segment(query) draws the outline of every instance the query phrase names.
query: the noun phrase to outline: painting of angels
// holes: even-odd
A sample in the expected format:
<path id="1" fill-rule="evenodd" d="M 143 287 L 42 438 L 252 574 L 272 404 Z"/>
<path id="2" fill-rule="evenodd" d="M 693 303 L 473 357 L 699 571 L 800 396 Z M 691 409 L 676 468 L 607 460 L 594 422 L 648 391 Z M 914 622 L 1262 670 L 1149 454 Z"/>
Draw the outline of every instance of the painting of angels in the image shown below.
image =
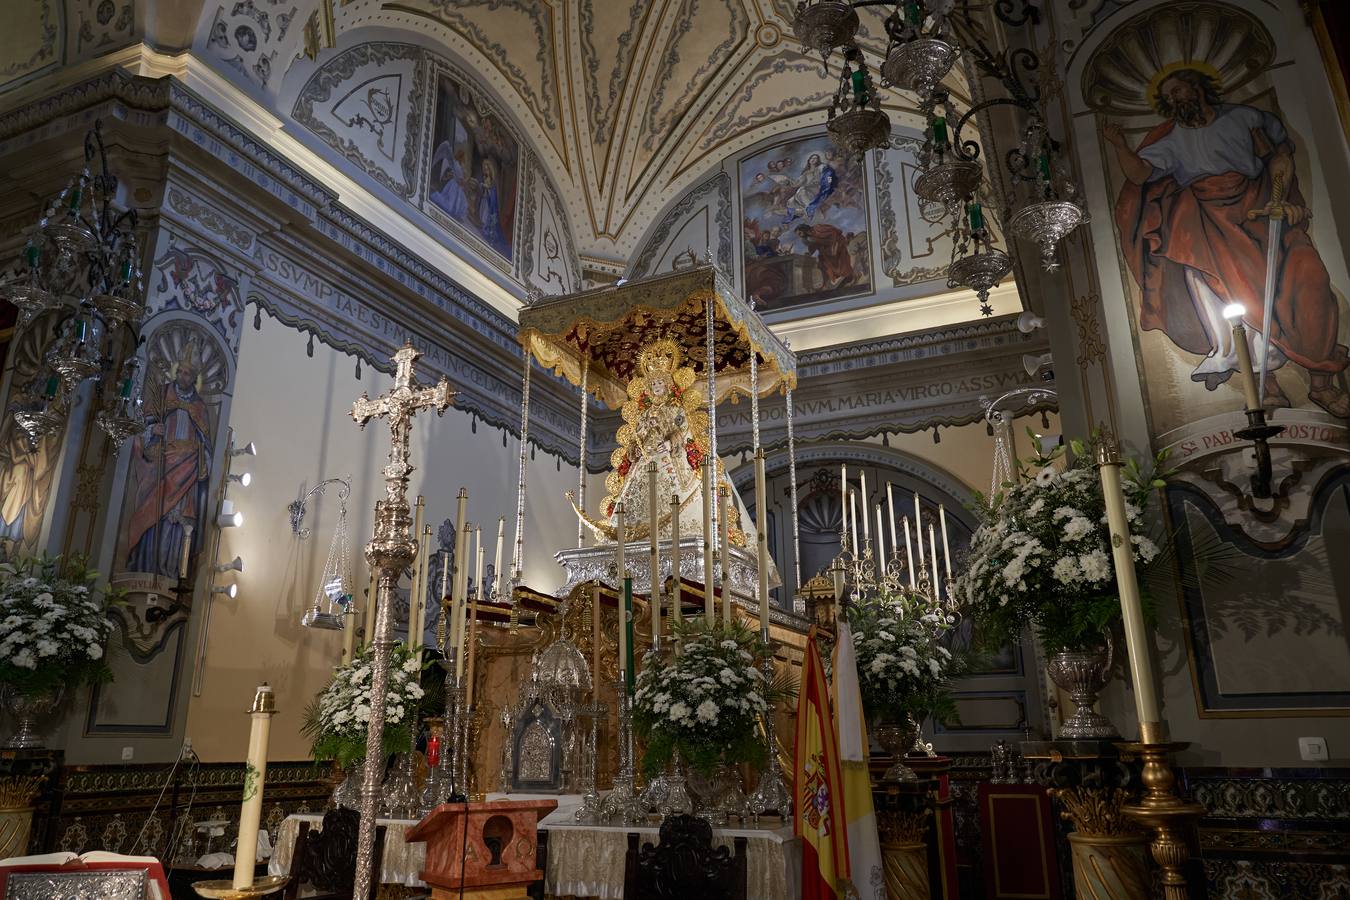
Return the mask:
<path id="1" fill-rule="evenodd" d="M 754 297 L 760 310 L 769 311 L 872 292 L 866 189 L 861 161 L 841 155 L 825 135 L 821 135 L 777 145 L 745 159 L 739 164 L 746 296 Z"/>

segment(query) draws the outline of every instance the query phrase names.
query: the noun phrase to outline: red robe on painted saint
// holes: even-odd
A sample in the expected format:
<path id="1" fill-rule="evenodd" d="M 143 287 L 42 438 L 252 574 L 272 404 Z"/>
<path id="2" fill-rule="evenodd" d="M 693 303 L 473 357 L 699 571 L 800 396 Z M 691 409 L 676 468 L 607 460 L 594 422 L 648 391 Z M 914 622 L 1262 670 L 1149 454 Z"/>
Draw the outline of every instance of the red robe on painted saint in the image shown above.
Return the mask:
<path id="1" fill-rule="evenodd" d="M 1144 185 L 1124 184 L 1116 205 L 1116 220 L 1127 262 L 1142 291 L 1141 329 L 1163 331 L 1181 349 L 1207 357 L 1191 376 L 1213 388 L 1231 374 L 1234 365 L 1230 327 L 1221 318 L 1221 306 L 1230 303 L 1243 303 L 1248 328 L 1266 334 L 1263 312 L 1269 219 L 1248 219 L 1248 211 L 1264 207 L 1272 196 L 1268 159 L 1290 139 L 1277 116 L 1250 106 L 1218 103 L 1214 120 L 1202 127 L 1184 127 L 1170 119 L 1149 132 L 1135 152 L 1153 165 L 1153 174 Z M 1273 312 L 1271 370 L 1289 359 L 1313 372 L 1336 373 L 1347 367 L 1346 347 L 1336 344 L 1339 311 L 1326 268 L 1310 239 L 1306 220 L 1281 232 Z M 1305 205 L 1296 180 L 1286 190 L 1285 201 Z"/>

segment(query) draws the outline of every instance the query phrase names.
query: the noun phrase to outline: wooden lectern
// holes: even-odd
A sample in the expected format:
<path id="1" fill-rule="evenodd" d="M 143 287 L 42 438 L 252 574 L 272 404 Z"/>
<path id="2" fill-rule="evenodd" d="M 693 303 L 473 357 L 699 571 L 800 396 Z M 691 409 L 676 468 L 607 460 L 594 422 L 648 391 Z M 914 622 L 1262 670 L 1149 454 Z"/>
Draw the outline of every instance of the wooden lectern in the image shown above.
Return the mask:
<path id="1" fill-rule="evenodd" d="M 461 897 L 482 900 L 513 900 L 527 897 L 527 887 L 544 876 L 537 862 L 537 823 L 558 806 L 554 799 L 440 804 L 406 835 L 405 841 L 427 843 L 426 866 L 419 876 L 432 890 L 432 900 L 448 900 Z"/>

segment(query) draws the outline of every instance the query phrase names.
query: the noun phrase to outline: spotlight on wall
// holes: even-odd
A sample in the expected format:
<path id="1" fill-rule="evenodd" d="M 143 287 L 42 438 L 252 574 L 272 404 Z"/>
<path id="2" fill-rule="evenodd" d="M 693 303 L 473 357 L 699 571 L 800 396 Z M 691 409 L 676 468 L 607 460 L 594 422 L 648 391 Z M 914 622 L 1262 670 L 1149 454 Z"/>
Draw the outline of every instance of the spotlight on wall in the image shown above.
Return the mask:
<path id="1" fill-rule="evenodd" d="M 1023 355 L 1024 369 L 1030 377 L 1046 382 L 1054 381 L 1053 358 L 1050 353 L 1039 355 Z"/>
<path id="2" fill-rule="evenodd" d="M 222 594 L 231 599 L 237 598 L 238 594 L 238 584 L 231 584 L 229 585 L 219 585 L 212 588 L 212 594 Z"/>
<path id="3" fill-rule="evenodd" d="M 252 476 L 250 472 L 244 472 L 240 473 L 233 473 L 228 476 L 230 481 L 238 483 L 243 487 L 248 487 L 251 483 Z"/>
<path id="4" fill-rule="evenodd" d="M 235 456 L 245 455 L 256 456 L 257 452 L 256 444 L 251 441 L 242 448 L 231 448 L 230 455 Z"/>
<path id="5" fill-rule="evenodd" d="M 1245 307 L 1240 303 L 1230 303 L 1225 306 L 1222 311 L 1223 317 L 1230 322 L 1242 318 L 1245 314 Z"/>
<path id="6" fill-rule="evenodd" d="M 1042 317 L 1028 310 L 1024 310 L 1018 317 L 1016 321 L 1017 328 L 1021 333 L 1028 334 L 1045 327 L 1047 321 Z"/>
<path id="7" fill-rule="evenodd" d="M 242 557 L 236 556 L 231 562 L 216 565 L 215 570 L 222 573 L 228 571 L 243 572 L 243 567 Z"/>
<path id="8" fill-rule="evenodd" d="M 226 499 L 221 502 L 220 512 L 217 519 L 218 526 L 222 528 L 239 527 L 243 525 L 243 516 L 241 512 L 235 510 L 233 501 Z"/>

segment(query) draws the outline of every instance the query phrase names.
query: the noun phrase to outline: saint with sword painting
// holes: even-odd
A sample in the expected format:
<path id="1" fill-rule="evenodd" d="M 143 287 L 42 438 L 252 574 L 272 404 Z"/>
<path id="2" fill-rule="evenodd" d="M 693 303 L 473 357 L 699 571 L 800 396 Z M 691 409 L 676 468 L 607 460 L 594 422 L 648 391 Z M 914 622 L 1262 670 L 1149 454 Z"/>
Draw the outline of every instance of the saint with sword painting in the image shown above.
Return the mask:
<path id="1" fill-rule="evenodd" d="M 1350 397 L 1341 380 L 1350 358 L 1338 338 L 1340 307 L 1325 266 L 1307 231 L 1311 215 L 1298 184 L 1291 137 L 1279 116 L 1253 106 L 1224 102 L 1217 71 L 1203 62 L 1189 61 L 1164 67 L 1150 82 L 1149 99 L 1163 120 L 1133 149 L 1119 124 L 1109 124 L 1103 129 L 1126 179 L 1116 203 L 1115 216 L 1124 255 L 1142 294 L 1140 328 L 1163 331 L 1178 348 L 1202 357 L 1190 377 L 1212 391 L 1234 374 L 1238 363 L 1230 324 L 1221 316 L 1225 305 L 1242 303 L 1255 367 L 1262 368 L 1263 405 L 1268 409 L 1292 406 L 1275 373 L 1289 361 L 1307 370 L 1309 401 L 1337 418 L 1350 418 Z"/>

